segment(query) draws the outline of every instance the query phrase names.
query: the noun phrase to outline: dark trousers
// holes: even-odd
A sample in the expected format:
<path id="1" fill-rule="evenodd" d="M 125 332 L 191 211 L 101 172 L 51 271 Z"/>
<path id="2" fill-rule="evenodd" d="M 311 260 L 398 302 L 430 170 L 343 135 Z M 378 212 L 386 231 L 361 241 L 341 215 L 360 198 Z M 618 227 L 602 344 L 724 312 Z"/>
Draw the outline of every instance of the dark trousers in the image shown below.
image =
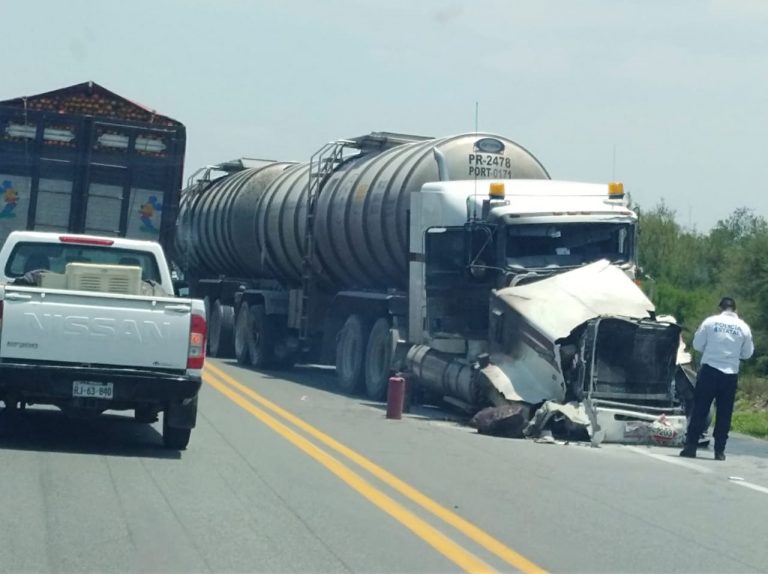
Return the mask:
<path id="1" fill-rule="evenodd" d="M 695 448 L 699 437 L 705 429 L 707 417 L 714 399 L 716 406 L 716 420 L 713 434 L 716 452 L 724 452 L 730 428 L 736 393 L 738 375 L 724 373 L 704 363 L 700 369 L 697 378 L 697 382 L 694 393 L 694 403 L 686 435 L 686 445 Z"/>

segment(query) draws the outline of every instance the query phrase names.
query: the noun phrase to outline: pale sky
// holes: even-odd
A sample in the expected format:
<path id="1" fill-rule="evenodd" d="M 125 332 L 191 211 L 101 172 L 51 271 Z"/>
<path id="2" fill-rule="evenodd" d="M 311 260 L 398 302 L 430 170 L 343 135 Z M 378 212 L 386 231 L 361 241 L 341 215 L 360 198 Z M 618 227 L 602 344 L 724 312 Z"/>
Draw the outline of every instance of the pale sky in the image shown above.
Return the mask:
<path id="1" fill-rule="evenodd" d="M 253 0 L 0 0 L 0 19 L 4 30 L 0 60 L 0 99 L 30 95 L 89 80 L 183 122 L 188 130 L 186 171 L 236 157 L 305 160 L 325 142 L 379 130 L 438 136 L 475 130 L 475 102 L 479 102 L 479 129 L 510 137 L 534 153 L 554 178 L 598 182 L 621 180 L 641 207 L 651 208 L 662 198 L 677 211 L 679 221 L 705 231 L 739 207 L 748 207 L 768 218 L 768 145 L 768 0 L 537 0 L 524 1 L 503 0 L 307 0 L 272 2 Z"/>

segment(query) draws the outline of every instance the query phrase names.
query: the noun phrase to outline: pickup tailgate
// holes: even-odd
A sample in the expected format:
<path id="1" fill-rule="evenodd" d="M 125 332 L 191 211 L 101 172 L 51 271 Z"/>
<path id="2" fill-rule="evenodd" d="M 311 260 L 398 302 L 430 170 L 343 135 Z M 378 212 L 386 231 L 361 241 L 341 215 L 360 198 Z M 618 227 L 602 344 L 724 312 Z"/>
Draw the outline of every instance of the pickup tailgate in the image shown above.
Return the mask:
<path id="1" fill-rule="evenodd" d="M 53 290 L 27 287 L 5 286 L 3 298 L 2 330 L 0 334 L 0 357 L 4 360 L 30 360 L 77 364 L 106 365 L 161 369 L 186 369 L 191 313 L 191 302 L 183 299 L 133 296 Z"/>

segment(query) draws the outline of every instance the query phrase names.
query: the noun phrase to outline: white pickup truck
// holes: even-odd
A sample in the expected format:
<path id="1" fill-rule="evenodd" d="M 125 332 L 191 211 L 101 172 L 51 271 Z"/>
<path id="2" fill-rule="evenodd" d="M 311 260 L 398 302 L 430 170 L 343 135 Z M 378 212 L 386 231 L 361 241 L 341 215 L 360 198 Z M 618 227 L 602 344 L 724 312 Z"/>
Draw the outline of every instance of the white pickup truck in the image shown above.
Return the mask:
<path id="1" fill-rule="evenodd" d="M 206 320 L 203 301 L 175 297 L 172 276 L 159 243 L 118 238 L 41 232 L 19 231 L 11 233 L 0 251 L 0 398 L 9 412 L 33 404 L 50 404 L 76 416 L 99 414 L 106 410 L 134 410 L 138 422 L 154 422 L 163 410 L 163 440 L 166 448 L 185 449 L 196 421 L 197 401 L 205 355 Z"/>

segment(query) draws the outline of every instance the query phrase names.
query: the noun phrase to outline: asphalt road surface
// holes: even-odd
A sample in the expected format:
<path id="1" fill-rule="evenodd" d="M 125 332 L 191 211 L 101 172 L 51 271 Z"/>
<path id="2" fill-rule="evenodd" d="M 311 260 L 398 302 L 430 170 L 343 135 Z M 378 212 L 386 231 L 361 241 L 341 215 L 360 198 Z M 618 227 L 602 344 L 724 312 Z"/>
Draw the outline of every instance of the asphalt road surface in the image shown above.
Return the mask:
<path id="1" fill-rule="evenodd" d="M 334 393 L 332 370 L 301 366 L 288 373 L 261 373 L 212 359 L 207 367 L 198 420 L 189 448 L 180 454 L 162 449 L 158 425 L 140 425 L 120 413 L 86 421 L 68 419 L 55 410 L 33 408 L 17 420 L 0 416 L 0 572 L 437 572 L 476 571 L 567 572 L 768 572 L 768 443 L 738 436 L 731 440 L 726 462 L 715 462 L 707 450 L 696 460 L 680 460 L 673 449 L 610 445 L 546 444 L 481 436 L 438 409 L 423 408 L 399 421 L 386 420 L 383 405 Z"/>

